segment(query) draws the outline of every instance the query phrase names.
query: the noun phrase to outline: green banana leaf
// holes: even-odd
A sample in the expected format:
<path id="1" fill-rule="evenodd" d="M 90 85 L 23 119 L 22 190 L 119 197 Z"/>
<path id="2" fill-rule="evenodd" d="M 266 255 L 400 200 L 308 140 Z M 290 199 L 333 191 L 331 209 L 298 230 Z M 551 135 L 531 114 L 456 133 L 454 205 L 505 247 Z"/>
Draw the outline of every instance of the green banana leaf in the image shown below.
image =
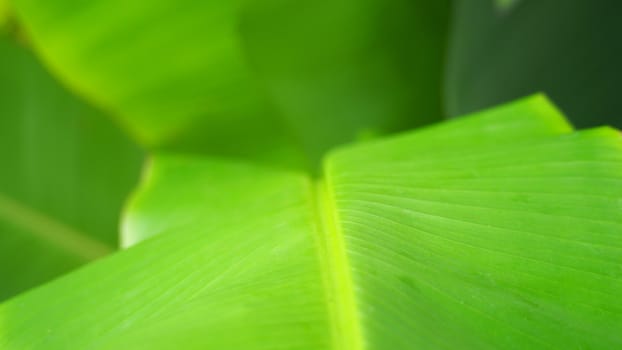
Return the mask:
<path id="1" fill-rule="evenodd" d="M 119 213 L 125 198 L 135 184 L 141 164 L 141 152 L 99 112 L 79 101 L 55 82 L 28 51 L 0 35 L 0 159 L 2 166 L 0 173 L 0 284 L 0 301 L 31 287 L 47 281 L 78 266 L 103 256 L 117 249 Z"/>
<path id="2" fill-rule="evenodd" d="M 559 112 L 540 95 L 482 113 L 383 140 L 342 148 L 325 158 L 323 178 L 316 181 L 300 173 L 279 171 L 232 160 L 170 154 L 152 156 L 144 179 L 128 207 L 124 223 L 124 243 L 131 247 L 0 305 L 0 346 L 4 349 L 182 349 L 408 349 L 417 348 L 518 349 L 573 348 L 614 349 L 622 346 L 621 254 L 622 142 L 619 132 L 608 127 L 574 133 Z"/>
<path id="3" fill-rule="evenodd" d="M 440 85 L 449 11 L 448 0 L 429 2 L 406 0 L 388 2 L 380 0 L 315 1 L 302 4 L 295 0 L 245 1 L 154 0 L 146 1 L 94 0 L 89 2 L 33 0 L 13 0 L 15 11 L 37 50 L 62 80 L 91 101 L 117 115 L 122 123 L 144 144 L 151 148 L 180 150 L 234 156 L 245 156 L 300 166 L 303 150 L 310 162 L 316 161 L 324 151 L 336 144 L 384 132 L 408 128 L 441 118 Z"/>
<path id="4" fill-rule="evenodd" d="M 347 0 L 343 1 L 319 0 L 303 3 L 291 0 L 271 0 L 267 1 L 246 1 L 242 11 L 241 31 L 249 59 L 264 83 L 271 97 L 313 161 L 318 161 L 324 153 L 336 145 L 349 141 L 412 128 L 440 120 L 442 116 L 441 84 L 447 39 L 450 4 L 448 0 L 427 1 L 409 0 Z"/>
<path id="5" fill-rule="evenodd" d="M 620 39 L 622 2 L 614 0 L 595 1 L 566 1 L 562 4 L 554 0 L 522 0 L 518 1 L 462 0 L 455 3 L 445 82 L 445 108 L 449 116 L 458 116 L 536 92 L 544 92 L 564 110 L 572 122 L 579 127 L 588 127 L 608 124 L 622 128 L 622 119 L 619 115 L 622 103 L 618 92 L 622 74 L 619 64 L 622 59 L 622 43 Z"/>
<path id="6" fill-rule="evenodd" d="M 9 17 L 9 6 L 7 0 L 0 0 L 0 33 L 4 31 L 4 28 L 8 21 Z"/>

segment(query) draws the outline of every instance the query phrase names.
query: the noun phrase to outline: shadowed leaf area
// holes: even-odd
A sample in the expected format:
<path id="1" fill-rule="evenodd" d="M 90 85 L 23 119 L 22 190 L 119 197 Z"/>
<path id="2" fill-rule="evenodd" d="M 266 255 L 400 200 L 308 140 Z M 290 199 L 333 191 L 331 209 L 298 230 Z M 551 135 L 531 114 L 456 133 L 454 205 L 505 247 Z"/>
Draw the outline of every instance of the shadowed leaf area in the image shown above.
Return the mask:
<path id="1" fill-rule="evenodd" d="M 619 86 L 622 76 L 619 64 L 622 60 L 622 41 L 620 37 L 622 25 L 618 15 L 622 9 L 622 2 L 616 0 L 586 1 L 566 1 L 562 3 L 554 0 L 457 0 L 455 4 L 444 89 L 446 113 L 451 116 L 457 116 L 538 92 L 544 92 L 564 110 L 570 120 L 578 127 L 591 127 L 606 124 L 622 128 L 622 119 L 619 112 L 622 108 L 622 101 L 619 97 Z"/>
<path id="2" fill-rule="evenodd" d="M 61 87 L 41 66 L 29 52 L 0 35 L 0 159 L 3 165 L 0 174 L 0 285 L 0 301 L 71 270 L 78 266 L 108 254 L 117 249 L 119 213 L 125 198 L 137 180 L 141 161 L 141 152 L 101 113 L 80 101 Z"/>

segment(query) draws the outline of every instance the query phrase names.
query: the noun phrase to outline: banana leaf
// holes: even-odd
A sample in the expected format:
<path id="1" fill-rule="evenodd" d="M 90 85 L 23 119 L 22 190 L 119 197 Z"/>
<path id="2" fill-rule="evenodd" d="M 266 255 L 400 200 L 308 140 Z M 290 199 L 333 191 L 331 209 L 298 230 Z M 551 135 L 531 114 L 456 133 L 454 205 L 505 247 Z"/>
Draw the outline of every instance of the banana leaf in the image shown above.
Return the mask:
<path id="1" fill-rule="evenodd" d="M 141 185 L 130 202 L 124 221 L 124 242 L 129 248 L 0 305 L 0 346 L 4 349 L 180 349 L 408 349 L 417 348 L 520 349 L 577 348 L 610 349 L 622 347 L 621 254 L 622 142 L 619 131 L 604 127 L 575 133 L 559 112 L 540 95 L 471 116 L 381 140 L 342 148 L 325 157 L 322 178 L 318 181 L 296 172 L 280 171 L 238 161 L 174 154 L 159 154 L 151 158 Z"/>
<path id="2" fill-rule="evenodd" d="M 9 6 L 7 0 L 0 0 L 0 33 L 4 31 L 5 31 L 5 27 L 8 21 L 9 17 Z"/>
<path id="3" fill-rule="evenodd" d="M 440 84 L 448 23 L 449 5 L 447 0 L 432 3 L 406 0 L 388 2 L 380 0 L 315 1 L 304 4 L 294 0 L 240 1 L 157 0 L 145 1 L 96 0 L 87 2 L 34 0 L 12 0 L 16 14 L 38 52 L 65 83 L 97 105 L 113 113 L 141 143 L 153 149 L 189 151 L 231 156 L 242 156 L 297 167 L 316 162 L 322 153 L 335 144 L 428 123 L 441 118 Z"/>

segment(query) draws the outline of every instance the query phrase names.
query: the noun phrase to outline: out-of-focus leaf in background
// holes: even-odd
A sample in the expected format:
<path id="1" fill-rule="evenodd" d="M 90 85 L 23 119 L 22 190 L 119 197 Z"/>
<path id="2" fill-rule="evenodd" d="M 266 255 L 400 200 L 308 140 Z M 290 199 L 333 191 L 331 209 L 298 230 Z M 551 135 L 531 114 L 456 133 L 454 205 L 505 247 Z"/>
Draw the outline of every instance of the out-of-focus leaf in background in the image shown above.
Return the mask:
<path id="1" fill-rule="evenodd" d="M 441 81 L 448 30 L 449 1 L 384 0 L 320 0 L 305 2 L 287 0 L 247 1 L 242 13 L 241 29 L 248 58 L 259 73 L 273 99 L 312 157 L 317 160 L 332 146 L 361 137 L 408 129 L 441 119 Z"/>
<path id="2" fill-rule="evenodd" d="M 323 0 L 304 3 L 292 0 L 242 1 L 157 0 L 147 1 L 96 0 L 87 2 L 34 0 L 14 0 L 15 10 L 36 48 L 60 78 L 90 100 L 117 115 L 139 139 L 150 147 L 266 158 L 265 154 L 286 153 L 290 160 L 300 156 L 300 147 L 313 163 L 330 146 L 364 136 L 403 129 L 441 118 L 441 80 L 448 21 L 449 5 L 447 0 L 433 2 L 415 1 L 351 0 L 338 2 Z"/>
<path id="3" fill-rule="evenodd" d="M 86 1 L 12 1 L 16 14 L 35 47 L 55 72 L 78 93 L 108 111 L 118 114 L 118 118 L 138 140 L 151 147 L 177 145 L 185 149 L 188 143 L 197 143 L 219 153 L 263 153 L 282 146 L 277 140 L 283 139 L 283 127 L 277 119 L 273 108 L 263 97 L 263 92 L 252 76 L 242 51 L 236 26 L 236 7 L 233 2 L 209 1 Z"/>
<path id="4" fill-rule="evenodd" d="M 30 52 L 5 37 L 0 37 L 0 160 L 2 167 L 0 174 L 0 287 L 0 300 L 55 277 L 75 267 L 116 250 L 118 238 L 118 217 L 125 197 L 137 180 L 142 156 L 138 148 L 117 129 L 106 116 L 82 102 L 64 89 L 47 73 Z"/>
<path id="5" fill-rule="evenodd" d="M 9 7 L 8 0 L 0 0 L 0 33 L 2 33 L 6 24 L 8 20 L 10 11 L 9 12 Z"/>
<path id="6" fill-rule="evenodd" d="M 614 349 L 622 346 L 622 300 L 617 296 L 622 284 L 620 276 L 622 215 L 616 206 L 622 193 L 622 140 L 616 130 L 604 128 L 574 133 L 558 111 L 540 96 L 456 120 L 375 142 L 342 148 L 326 157 L 322 181 L 315 183 L 306 175 L 263 168 L 244 162 L 167 154 L 154 157 L 124 219 L 129 244 L 147 240 L 1 305 L 0 318 L 7 324 L 0 328 L 0 347 L 7 350 L 87 348 L 94 349 L 340 349 L 520 349 L 573 348 Z"/>
<path id="7" fill-rule="evenodd" d="M 285 136 L 284 127 L 276 115 L 275 110 L 263 97 L 263 93 L 246 64 L 236 27 L 237 2 L 225 1 L 162 0 L 152 1 L 91 1 L 87 2 L 20 0 L 12 2 L 16 14 L 29 36 L 36 50 L 63 81 L 81 95 L 112 114 L 142 143 L 152 148 L 162 147 L 188 150 L 202 147 L 217 153 L 267 157 L 283 148 Z"/>
<path id="8" fill-rule="evenodd" d="M 622 79 L 622 42 L 620 35 L 622 28 L 620 17 L 622 2 L 616 0 L 588 1 L 522 0 L 507 7 L 499 6 L 500 1 L 484 0 L 460 0 L 455 2 L 445 88 L 446 108 L 449 115 L 456 116 L 539 91 L 545 92 L 566 112 L 575 125 L 581 127 L 611 124 L 618 127 L 622 127 L 622 100 L 619 95 L 619 86 Z"/>

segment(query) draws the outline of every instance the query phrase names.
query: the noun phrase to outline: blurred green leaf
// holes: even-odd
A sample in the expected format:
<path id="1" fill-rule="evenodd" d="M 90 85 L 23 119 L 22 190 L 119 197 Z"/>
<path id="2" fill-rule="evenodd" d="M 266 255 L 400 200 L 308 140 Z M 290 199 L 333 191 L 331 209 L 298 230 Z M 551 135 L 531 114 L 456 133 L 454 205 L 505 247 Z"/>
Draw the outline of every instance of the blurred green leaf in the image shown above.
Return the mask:
<path id="1" fill-rule="evenodd" d="M 247 0 L 242 10 L 241 30 L 248 57 L 265 83 L 271 97 L 304 144 L 306 151 L 316 160 L 332 147 L 346 141 L 353 141 L 361 134 L 381 134 L 419 126 L 442 119 L 441 87 L 442 69 L 447 41 L 449 1 L 383 0 L 349 0 L 343 1 L 319 0 L 308 2 L 285 0 Z"/>
<path id="2" fill-rule="evenodd" d="M 303 174 L 280 172 L 238 162 L 167 154 L 154 157 L 125 218 L 125 243 L 129 245 L 147 237 L 145 241 L 0 306 L 0 345 L 4 349 L 55 349 L 78 348 L 103 349 L 357 349 L 467 348 L 472 349 L 617 348 L 622 345 L 622 304 L 617 292 L 622 289 L 620 270 L 622 215 L 618 209 L 622 191 L 622 141 L 617 131 L 605 128 L 575 133 L 553 107 L 540 96 L 472 116 L 384 140 L 342 149 L 326 157 L 324 179 L 315 184 Z"/>
<path id="3" fill-rule="evenodd" d="M 87 262 L 112 252 L 118 244 L 118 217 L 125 197 L 137 179 L 141 160 L 141 152 L 115 128 L 105 116 L 75 98 L 56 83 L 28 51 L 0 36 L 0 160 L 4 167 L 0 174 L 0 296 L 1 300 L 48 280 Z"/>
<path id="4" fill-rule="evenodd" d="M 620 39 L 622 2 L 614 0 L 590 1 L 522 0 L 501 12 L 492 0 L 456 1 L 453 19 L 445 88 L 446 109 L 449 115 L 456 116 L 510 100 L 539 91 L 546 92 L 568 115 L 569 119 L 579 127 L 594 126 L 606 124 L 622 127 L 622 100 L 618 96 L 619 85 L 622 80 L 622 70 L 619 63 L 622 59 L 622 43 Z"/>
<path id="5" fill-rule="evenodd" d="M 496 8 L 502 12 L 505 12 L 510 11 L 513 7 L 517 5 L 520 0 L 495 0 Z"/>
<path id="6" fill-rule="evenodd" d="M 201 1 L 195 0 L 120 1 L 100 0 L 86 2 L 34 0 L 14 0 L 16 12 L 40 53 L 65 82 L 97 104 L 115 113 L 144 144 L 157 149 L 201 151 L 225 155 L 241 155 L 259 158 L 286 158 L 289 163 L 300 163 L 300 148 L 313 163 L 332 145 L 353 140 L 360 133 L 395 131 L 439 119 L 441 115 L 440 84 L 449 10 L 448 0 L 430 2 L 403 0 L 388 2 L 379 0 L 315 1 L 306 3 L 290 0 Z"/>
<path id="7" fill-rule="evenodd" d="M 9 6 L 7 0 L 0 0 L 0 34 L 3 30 L 4 32 L 4 27 L 6 24 L 8 20 L 9 16 Z"/>
<path id="8" fill-rule="evenodd" d="M 235 18 L 237 5 L 229 1 L 208 2 L 187 0 L 180 1 L 87 1 L 12 1 L 16 14 L 42 57 L 59 76 L 77 92 L 116 116 L 139 141 L 150 147 L 173 147 L 177 149 L 194 149 L 198 145 L 223 154 L 236 154 L 240 152 L 258 157 L 270 157 L 284 144 L 283 127 L 275 115 L 274 109 L 262 96 L 262 91 L 249 70 L 238 38 Z"/>

